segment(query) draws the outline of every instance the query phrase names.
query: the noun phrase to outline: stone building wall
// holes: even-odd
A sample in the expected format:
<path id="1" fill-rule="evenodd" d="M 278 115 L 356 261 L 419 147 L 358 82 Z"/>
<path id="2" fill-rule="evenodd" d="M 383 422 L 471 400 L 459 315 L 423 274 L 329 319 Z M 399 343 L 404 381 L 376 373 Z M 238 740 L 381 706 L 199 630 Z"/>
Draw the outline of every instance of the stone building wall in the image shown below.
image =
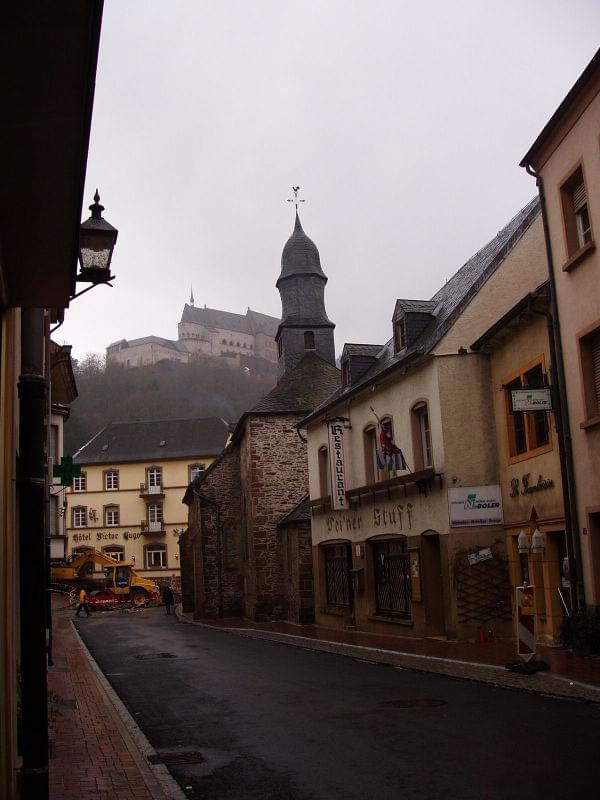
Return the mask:
<path id="1" fill-rule="evenodd" d="M 287 612 L 286 617 L 289 621 L 300 624 L 309 624 L 315 621 L 313 585 L 313 569 L 310 519 L 282 525 L 279 529 L 282 551 L 284 590 L 284 595 Z"/>

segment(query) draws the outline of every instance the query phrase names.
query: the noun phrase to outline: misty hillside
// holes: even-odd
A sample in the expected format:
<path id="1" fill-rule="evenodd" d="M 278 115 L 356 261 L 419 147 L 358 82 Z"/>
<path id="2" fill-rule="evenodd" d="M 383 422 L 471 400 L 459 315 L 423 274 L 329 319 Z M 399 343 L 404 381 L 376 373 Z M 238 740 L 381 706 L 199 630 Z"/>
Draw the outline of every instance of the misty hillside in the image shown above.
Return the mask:
<path id="1" fill-rule="evenodd" d="M 190 365 L 166 360 L 157 364 L 128 369 L 120 365 L 106 365 L 99 355 L 90 355 L 74 366 L 79 396 L 72 404 L 70 417 L 65 426 L 65 453 L 71 455 L 109 422 L 139 419 L 167 419 L 218 416 L 232 423 L 273 388 L 276 382 L 276 366 L 261 359 L 248 360 L 249 370 L 218 359 L 198 355 Z"/>

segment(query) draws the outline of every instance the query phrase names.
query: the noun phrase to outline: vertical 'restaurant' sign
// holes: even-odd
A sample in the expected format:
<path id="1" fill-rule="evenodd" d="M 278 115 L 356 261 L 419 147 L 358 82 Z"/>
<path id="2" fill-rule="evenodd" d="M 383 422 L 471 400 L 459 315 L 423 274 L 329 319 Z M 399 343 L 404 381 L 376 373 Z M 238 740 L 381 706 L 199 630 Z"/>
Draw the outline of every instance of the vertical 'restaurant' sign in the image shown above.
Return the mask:
<path id="1" fill-rule="evenodd" d="M 329 459 L 331 478 L 331 498 L 333 510 L 342 510 L 347 509 L 348 505 L 346 495 L 344 467 L 343 437 L 344 433 L 343 423 L 336 420 L 328 421 Z"/>

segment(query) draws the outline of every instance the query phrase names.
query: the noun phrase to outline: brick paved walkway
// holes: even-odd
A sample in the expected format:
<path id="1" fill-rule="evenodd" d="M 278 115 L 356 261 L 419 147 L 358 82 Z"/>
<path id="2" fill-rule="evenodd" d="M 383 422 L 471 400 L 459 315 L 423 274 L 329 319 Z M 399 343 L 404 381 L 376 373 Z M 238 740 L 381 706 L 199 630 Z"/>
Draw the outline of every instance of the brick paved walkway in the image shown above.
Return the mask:
<path id="1" fill-rule="evenodd" d="M 67 608 L 59 608 L 65 601 L 58 598 L 53 602 L 54 665 L 48 669 L 50 749 L 49 774 L 51 800 L 155 800 L 166 797 L 153 783 L 153 777 L 140 761 L 141 757 L 98 679 L 71 625 L 72 611 Z"/>

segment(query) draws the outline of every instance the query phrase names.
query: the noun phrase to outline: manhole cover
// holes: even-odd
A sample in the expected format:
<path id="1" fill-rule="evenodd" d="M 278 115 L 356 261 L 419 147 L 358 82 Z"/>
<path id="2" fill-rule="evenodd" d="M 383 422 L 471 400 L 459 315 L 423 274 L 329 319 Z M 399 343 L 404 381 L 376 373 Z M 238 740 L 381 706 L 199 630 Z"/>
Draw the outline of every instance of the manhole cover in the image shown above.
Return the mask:
<path id="1" fill-rule="evenodd" d="M 379 704 L 384 707 L 401 708 L 438 707 L 446 705 L 448 703 L 443 700 L 432 698 L 406 698 L 404 699 L 385 701 Z"/>
<path id="2" fill-rule="evenodd" d="M 204 759 L 201 753 L 197 751 L 188 751 L 186 752 L 176 751 L 174 752 L 163 752 L 157 753 L 148 757 L 149 762 L 153 764 L 164 764 L 168 766 L 174 766 L 182 764 L 190 764 L 203 762 Z"/>
<path id="3" fill-rule="evenodd" d="M 135 655 L 134 658 L 141 660 L 148 660 L 162 658 L 175 658 L 175 655 L 167 652 L 163 652 L 159 653 L 146 653 Z"/>

